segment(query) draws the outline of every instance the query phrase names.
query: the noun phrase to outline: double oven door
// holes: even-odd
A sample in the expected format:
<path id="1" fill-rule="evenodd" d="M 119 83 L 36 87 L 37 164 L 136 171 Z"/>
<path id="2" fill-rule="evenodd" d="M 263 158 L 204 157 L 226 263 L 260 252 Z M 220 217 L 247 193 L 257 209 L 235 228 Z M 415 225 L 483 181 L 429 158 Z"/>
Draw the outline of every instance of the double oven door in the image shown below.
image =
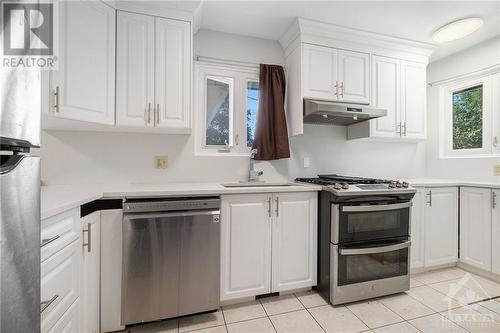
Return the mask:
<path id="1" fill-rule="evenodd" d="M 411 202 L 389 202 L 374 204 L 332 204 L 332 210 L 330 255 L 331 261 L 331 293 L 330 298 L 333 304 L 339 304 L 409 290 L 410 234 L 410 216 Z"/>

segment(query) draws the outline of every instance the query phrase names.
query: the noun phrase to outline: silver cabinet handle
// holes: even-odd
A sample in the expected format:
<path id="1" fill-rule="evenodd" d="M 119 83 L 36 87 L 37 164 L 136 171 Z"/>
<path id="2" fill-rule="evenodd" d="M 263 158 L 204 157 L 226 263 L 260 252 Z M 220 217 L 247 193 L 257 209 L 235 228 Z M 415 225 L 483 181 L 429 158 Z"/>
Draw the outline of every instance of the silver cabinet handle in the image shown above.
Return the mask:
<path id="1" fill-rule="evenodd" d="M 41 248 L 60 238 L 60 235 L 56 235 L 48 239 L 43 239 L 40 245 Z"/>
<path id="2" fill-rule="evenodd" d="M 83 234 L 87 233 L 87 243 L 82 243 L 83 247 L 87 246 L 87 252 L 91 252 L 91 224 L 89 223 L 88 222 L 87 229 L 83 230 Z"/>
<path id="3" fill-rule="evenodd" d="M 155 115 L 156 120 L 156 124 L 159 124 L 160 122 L 160 106 L 161 105 L 157 104 L 156 113 L 156 117 Z"/>
<path id="4" fill-rule="evenodd" d="M 495 209 L 496 207 L 496 192 L 493 191 L 492 194 L 492 208 Z"/>
<path id="5" fill-rule="evenodd" d="M 382 205 L 373 205 L 351 206 L 342 206 L 342 212 L 366 212 L 383 211 L 394 210 L 412 207 L 412 202 L 407 202 L 403 203 L 394 204 Z"/>
<path id="6" fill-rule="evenodd" d="M 399 136 L 402 136 L 402 124 L 403 123 L 399 122 L 399 126 L 398 124 L 397 126 L 399 129 L 398 133 L 399 131 Z"/>
<path id="7" fill-rule="evenodd" d="M 148 109 L 147 114 L 148 112 L 147 119 L 147 123 L 150 124 L 151 116 L 151 103 L 148 103 Z"/>
<path id="8" fill-rule="evenodd" d="M 44 312 L 59 296 L 60 295 L 56 294 L 51 299 L 46 301 L 42 301 L 40 304 L 41 308 L 40 309 L 40 314 Z"/>
<path id="9" fill-rule="evenodd" d="M 272 204 L 271 200 L 272 200 L 270 196 L 268 199 L 268 214 L 270 218 L 271 216 L 271 210 L 272 210 L 271 208 Z"/>
<path id="10" fill-rule="evenodd" d="M 276 215 L 278 218 L 279 214 L 279 197 L 277 197 L 276 200 Z"/>
<path id="11" fill-rule="evenodd" d="M 56 86 L 53 93 L 54 97 L 54 102 L 53 106 L 54 112 L 59 113 L 59 86 Z"/>
<path id="12" fill-rule="evenodd" d="M 410 241 L 406 241 L 398 244 L 369 248 L 347 249 L 340 249 L 339 251 L 340 255 L 361 255 L 381 253 L 394 251 L 399 250 L 410 247 L 411 243 Z"/>
<path id="13" fill-rule="evenodd" d="M 427 204 L 429 204 L 429 207 L 432 207 L 432 192 L 430 189 L 428 193 L 427 192 L 428 199 Z"/>
<path id="14" fill-rule="evenodd" d="M 407 136 L 407 125 L 406 120 L 403 124 L 404 132 L 403 130 L 403 135 L 406 136 Z"/>
<path id="15" fill-rule="evenodd" d="M 342 99 L 344 96 L 344 82 L 341 82 L 340 85 L 340 92 Z"/>
<path id="16" fill-rule="evenodd" d="M 337 96 L 338 98 L 339 94 L 339 86 L 338 81 L 336 81 L 334 86 L 335 90 L 335 96 Z"/>

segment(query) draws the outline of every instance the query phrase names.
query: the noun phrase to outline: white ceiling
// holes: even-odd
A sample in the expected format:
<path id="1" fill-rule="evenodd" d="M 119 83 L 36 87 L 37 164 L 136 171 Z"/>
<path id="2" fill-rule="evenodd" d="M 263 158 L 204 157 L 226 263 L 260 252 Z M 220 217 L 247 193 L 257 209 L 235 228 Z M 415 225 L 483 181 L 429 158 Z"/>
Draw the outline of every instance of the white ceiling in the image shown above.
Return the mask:
<path id="1" fill-rule="evenodd" d="M 324 22 L 417 41 L 432 43 L 431 34 L 438 28 L 445 24 L 458 19 L 468 17 L 481 17 L 485 21 L 482 29 L 465 38 L 440 45 L 433 55 L 431 62 L 491 38 L 500 34 L 500 0 L 494 1 L 382 1 L 218 1 L 204 0 L 198 9 L 197 24 L 200 29 L 206 29 L 269 39 L 278 40 L 292 23 L 295 17 L 302 17 Z"/>

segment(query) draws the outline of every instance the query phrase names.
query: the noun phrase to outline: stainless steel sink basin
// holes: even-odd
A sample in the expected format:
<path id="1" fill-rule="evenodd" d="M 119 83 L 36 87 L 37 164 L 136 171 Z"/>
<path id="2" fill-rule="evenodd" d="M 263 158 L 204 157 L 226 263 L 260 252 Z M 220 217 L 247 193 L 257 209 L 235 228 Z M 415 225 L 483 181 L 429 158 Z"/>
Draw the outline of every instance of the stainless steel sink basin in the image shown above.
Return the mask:
<path id="1" fill-rule="evenodd" d="M 225 187 L 273 187 L 290 186 L 294 185 L 294 184 L 282 182 L 261 182 L 263 181 L 255 182 L 247 182 L 243 181 L 243 182 L 228 183 L 222 184 L 221 185 Z"/>

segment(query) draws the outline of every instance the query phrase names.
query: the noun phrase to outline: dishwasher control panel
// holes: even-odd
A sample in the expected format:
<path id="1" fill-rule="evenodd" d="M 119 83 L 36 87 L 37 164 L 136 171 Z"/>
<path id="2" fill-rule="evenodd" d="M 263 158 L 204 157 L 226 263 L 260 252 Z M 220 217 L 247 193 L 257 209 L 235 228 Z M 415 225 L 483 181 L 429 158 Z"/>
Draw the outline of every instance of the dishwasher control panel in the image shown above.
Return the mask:
<path id="1" fill-rule="evenodd" d="M 189 197 L 187 198 L 142 198 L 138 199 L 126 198 L 123 204 L 123 209 L 124 213 L 145 212 L 179 211 L 189 210 L 210 209 L 218 209 L 220 206 L 220 197 Z"/>

